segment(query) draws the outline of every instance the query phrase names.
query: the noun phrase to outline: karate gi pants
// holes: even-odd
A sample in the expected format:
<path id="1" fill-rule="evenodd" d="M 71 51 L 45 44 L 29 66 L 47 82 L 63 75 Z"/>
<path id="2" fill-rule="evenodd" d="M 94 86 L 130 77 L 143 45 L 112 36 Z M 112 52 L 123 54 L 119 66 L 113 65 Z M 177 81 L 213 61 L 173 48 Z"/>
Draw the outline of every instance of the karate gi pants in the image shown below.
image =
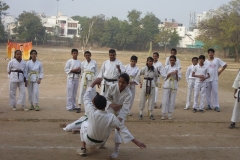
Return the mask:
<path id="1" fill-rule="evenodd" d="M 129 110 L 130 113 L 131 108 L 132 108 L 135 97 L 135 85 L 131 85 L 130 88 L 129 88 L 132 94 L 131 100 L 131 104 Z"/>
<path id="2" fill-rule="evenodd" d="M 189 107 L 191 103 L 192 93 L 194 89 L 195 83 L 195 79 L 190 79 L 192 78 L 188 79 L 188 89 L 186 103 L 186 108 L 190 108 Z"/>
<path id="3" fill-rule="evenodd" d="M 220 108 L 219 104 L 218 95 L 218 81 L 212 81 L 210 82 L 206 82 L 207 86 L 206 93 L 206 97 L 207 105 L 211 105 L 209 106 L 216 108 L 214 107 L 218 107 Z"/>
<path id="4" fill-rule="evenodd" d="M 231 121 L 234 122 L 239 122 L 240 120 L 240 101 L 239 103 L 237 98 L 235 101 L 235 103 L 232 115 Z"/>
<path id="5" fill-rule="evenodd" d="M 147 98 L 146 95 L 146 87 L 144 84 L 141 90 L 140 100 L 139 104 L 139 108 L 140 110 L 144 110 Z M 148 110 L 153 110 L 154 108 L 154 106 L 155 102 L 154 104 L 155 98 L 155 87 L 151 87 L 151 91 L 149 95 L 148 96 Z"/>
<path id="6" fill-rule="evenodd" d="M 71 79 L 73 78 L 67 80 L 67 104 L 66 106 L 67 110 L 70 110 L 75 108 L 76 106 L 76 97 L 79 83 L 79 79 Z"/>
<path id="7" fill-rule="evenodd" d="M 81 126 L 80 135 L 81 142 L 85 142 L 87 145 L 97 147 L 102 145 L 106 143 L 107 139 L 105 140 L 101 143 L 97 143 L 90 141 L 87 137 L 87 133 L 88 125 L 89 125 L 88 121 L 84 121 Z"/>
<path id="8" fill-rule="evenodd" d="M 23 105 L 25 106 L 25 82 L 10 82 L 10 87 L 9 85 L 10 90 L 9 95 L 9 105 L 12 106 L 16 106 L 16 104 Z M 19 88 L 19 92 L 18 99 L 16 102 L 16 96 L 17 88 Z"/>
<path id="9" fill-rule="evenodd" d="M 174 112 L 176 98 L 177 90 L 163 88 L 162 103 L 162 114 L 170 113 Z"/>
<path id="10" fill-rule="evenodd" d="M 34 104 L 38 103 L 39 97 L 39 84 L 36 82 L 29 82 L 28 85 L 27 89 L 28 87 L 28 100 L 30 103 L 34 103 Z"/>
<path id="11" fill-rule="evenodd" d="M 206 83 L 204 82 L 202 83 L 196 82 L 194 88 L 194 102 L 193 107 L 194 109 L 198 109 L 202 110 L 204 109 L 204 105 L 206 92 Z M 198 98 L 200 92 L 200 101 L 198 106 Z"/>

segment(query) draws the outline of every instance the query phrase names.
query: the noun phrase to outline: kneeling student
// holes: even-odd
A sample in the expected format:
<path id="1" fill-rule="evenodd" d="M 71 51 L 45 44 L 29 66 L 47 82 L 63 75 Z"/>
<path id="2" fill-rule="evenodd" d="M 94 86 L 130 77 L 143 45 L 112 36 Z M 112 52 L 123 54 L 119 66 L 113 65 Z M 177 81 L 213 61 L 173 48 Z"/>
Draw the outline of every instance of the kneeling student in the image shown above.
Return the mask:
<path id="1" fill-rule="evenodd" d="M 210 78 L 209 70 L 208 70 L 207 66 L 204 66 L 205 57 L 204 55 L 200 55 L 199 58 L 199 64 L 195 66 L 193 70 L 192 77 L 196 77 L 194 88 L 194 100 L 193 111 L 194 113 L 198 111 L 198 107 L 199 108 L 199 112 L 204 113 L 203 108 L 204 110 L 204 103 L 206 91 L 206 84 L 205 80 L 209 78 Z M 200 105 L 198 105 L 198 97 L 200 91 Z"/>

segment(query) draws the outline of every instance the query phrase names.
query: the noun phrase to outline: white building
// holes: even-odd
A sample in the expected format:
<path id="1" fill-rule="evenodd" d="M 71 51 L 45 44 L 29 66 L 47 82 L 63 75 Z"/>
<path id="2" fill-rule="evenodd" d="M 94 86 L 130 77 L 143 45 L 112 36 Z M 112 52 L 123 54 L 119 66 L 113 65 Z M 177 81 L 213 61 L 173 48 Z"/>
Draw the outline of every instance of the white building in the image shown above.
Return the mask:
<path id="1" fill-rule="evenodd" d="M 197 14 L 196 17 L 196 26 L 198 27 L 201 21 L 202 22 L 204 19 L 205 21 L 208 17 L 208 12 L 204 12 L 200 14 Z"/>
<path id="2" fill-rule="evenodd" d="M 55 34 L 60 36 L 63 37 L 73 38 L 74 36 L 79 37 L 79 33 L 81 26 L 81 25 L 77 23 L 80 21 L 76 21 L 69 17 L 60 13 L 59 12 L 58 16 L 43 17 L 41 17 L 42 21 L 44 27 L 46 27 L 46 32 L 47 32 L 53 35 Z"/>
<path id="3" fill-rule="evenodd" d="M 2 21 L 3 27 L 4 25 L 4 30 L 7 34 L 9 39 L 14 39 L 16 34 L 16 33 L 13 32 L 13 30 L 16 26 L 16 20 L 14 16 L 10 15 L 5 15 L 4 17 L 3 15 Z"/>

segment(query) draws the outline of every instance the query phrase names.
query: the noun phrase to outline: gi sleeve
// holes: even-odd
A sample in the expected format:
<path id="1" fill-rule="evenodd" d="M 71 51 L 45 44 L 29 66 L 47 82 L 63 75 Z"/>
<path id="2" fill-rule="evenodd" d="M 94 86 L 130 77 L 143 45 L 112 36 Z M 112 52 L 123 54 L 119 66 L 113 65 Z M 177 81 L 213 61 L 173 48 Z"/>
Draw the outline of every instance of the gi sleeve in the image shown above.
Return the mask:
<path id="1" fill-rule="evenodd" d="M 234 89 L 238 89 L 240 86 L 240 71 L 239 71 L 236 77 L 232 86 Z"/>
<path id="2" fill-rule="evenodd" d="M 223 67 L 225 64 L 226 66 L 226 62 L 225 62 L 218 58 L 218 60 L 219 66 Z"/>
<path id="3" fill-rule="evenodd" d="M 185 75 L 186 80 L 188 83 L 188 79 L 190 75 L 190 67 L 188 67 L 188 68 Z"/>
<path id="4" fill-rule="evenodd" d="M 169 57 L 167 57 L 165 62 L 165 66 L 168 65 L 169 65 Z"/>
<path id="5" fill-rule="evenodd" d="M 72 70 L 71 65 L 71 61 L 69 59 L 66 63 L 65 68 L 64 69 L 65 73 L 69 74 L 71 71 Z"/>
<path id="6" fill-rule="evenodd" d="M 96 95 L 96 94 L 95 90 L 91 87 L 89 87 L 84 95 L 83 99 L 85 108 L 85 113 L 87 116 L 92 113 L 93 113 L 95 109 L 93 104 L 92 101 Z"/>
<path id="7" fill-rule="evenodd" d="M 98 74 L 97 78 L 104 78 L 105 66 L 106 60 L 101 67 L 101 68 Z"/>
<path id="8" fill-rule="evenodd" d="M 43 67 L 41 61 L 39 64 L 39 78 L 41 78 L 42 79 L 44 74 L 43 71 Z"/>

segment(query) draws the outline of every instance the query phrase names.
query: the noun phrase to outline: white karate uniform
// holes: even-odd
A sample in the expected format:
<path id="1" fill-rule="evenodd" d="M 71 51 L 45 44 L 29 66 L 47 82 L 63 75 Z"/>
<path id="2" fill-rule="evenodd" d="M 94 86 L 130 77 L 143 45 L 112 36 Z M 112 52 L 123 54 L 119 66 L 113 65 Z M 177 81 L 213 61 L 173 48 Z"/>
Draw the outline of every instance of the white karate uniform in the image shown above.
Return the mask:
<path id="1" fill-rule="evenodd" d="M 175 65 L 181 70 L 181 63 L 179 59 L 177 58 L 176 57 L 176 61 Z M 170 65 L 170 59 L 169 58 L 171 57 L 167 57 L 165 62 L 165 66 L 168 65 Z"/>
<path id="2" fill-rule="evenodd" d="M 106 111 L 97 110 L 92 103 L 92 100 L 96 94 L 95 89 L 89 87 L 86 92 L 83 99 L 84 99 L 85 113 L 88 118 L 88 120 L 83 122 L 81 126 L 80 135 L 81 141 L 86 143 L 88 145 L 95 146 L 99 146 L 105 143 L 110 134 L 112 129 L 120 126 L 120 122 L 115 115 Z M 95 142 L 98 141 L 100 142 Z"/>
<path id="3" fill-rule="evenodd" d="M 186 103 L 186 108 L 189 108 L 191 101 L 192 94 L 194 87 L 195 83 L 195 79 L 197 78 L 193 77 L 192 78 L 192 74 L 194 67 L 194 65 L 192 65 L 188 67 L 185 75 L 186 80 L 188 84 L 188 89 Z"/>
<path id="4" fill-rule="evenodd" d="M 70 132 L 74 129 L 79 129 L 80 131 L 81 127 L 81 125 L 85 120 L 86 122 L 88 118 L 86 117 L 88 116 L 83 116 L 81 117 L 77 120 L 70 124 L 69 124 L 64 128 L 62 129 L 68 132 Z"/>
<path id="5" fill-rule="evenodd" d="M 240 97 L 238 97 L 238 92 L 240 92 L 240 72 L 238 72 L 238 75 L 236 77 L 232 87 L 235 89 L 237 89 L 237 93 L 236 93 L 235 97 L 237 97 L 235 101 L 235 103 L 232 115 L 231 121 L 234 122 L 239 122 L 240 120 Z"/>
<path id="6" fill-rule="evenodd" d="M 25 106 L 25 85 L 24 78 L 26 78 L 27 77 L 26 72 L 26 62 L 23 60 L 20 61 L 22 62 L 18 62 L 16 59 L 12 59 L 8 64 L 7 70 L 8 74 L 10 72 L 9 76 L 10 80 L 10 84 L 9 101 L 9 105 L 12 106 L 16 106 L 16 104 L 21 104 L 19 105 Z M 16 91 L 18 86 L 19 90 L 18 101 L 16 101 Z M 23 71 L 23 75 L 22 73 L 12 72 L 10 71 L 14 71 L 17 70 Z"/>
<path id="7" fill-rule="evenodd" d="M 43 78 L 43 69 L 42 64 L 41 62 L 37 60 L 34 62 L 31 60 L 29 60 L 26 64 L 26 70 L 28 77 L 27 75 L 28 87 L 28 99 L 30 103 L 34 103 L 34 104 L 38 103 L 39 97 L 39 84 L 37 82 L 38 80 Z"/>
<path id="8" fill-rule="evenodd" d="M 79 60 L 69 59 L 66 64 L 64 69 L 67 74 L 68 74 L 67 79 L 67 102 L 66 106 L 67 110 L 71 110 L 75 108 L 76 106 L 76 96 L 79 83 L 80 74 L 71 73 L 71 70 L 80 67 L 81 69 L 81 63 Z"/>
<path id="9" fill-rule="evenodd" d="M 83 102 L 83 97 L 85 93 L 87 88 L 90 87 L 90 86 L 97 75 L 98 69 L 97 70 L 97 65 L 96 61 L 92 60 L 88 63 L 88 61 L 86 60 L 81 63 L 81 74 L 82 76 L 80 86 L 80 91 L 78 100 L 78 104 L 82 104 Z M 94 88 L 95 90 L 95 87 Z"/>
<path id="10" fill-rule="evenodd" d="M 160 72 L 160 75 L 165 78 L 164 76 L 165 76 L 164 66 L 163 66 L 161 62 L 157 61 L 158 62 L 153 63 L 154 68 Z M 156 87 L 155 85 L 155 99 L 154 103 L 156 104 L 158 97 L 158 90 L 160 86 L 160 77 L 159 75 L 155 83 Z"/>
<path id="11" fill-rule="evenodd" d="M 212 107 L 218 107 L 220 108 L 219 104 L 218 95 L 218 69 L 223 66 L 226 65 L 226 62 L 224 62 L 220 59 L 218 58 L 214 58 L 212 61 L 206 60 L 204 64 L 205 65 L 209 68 L 210 78 L 206 80 L 207 84 L 206 95 L 207 104 Z M 212 102 L 213 100 L 213 104 Z"/>
<path id="12" fill-rule="evenodd" d="M 126 66 L 125 67 L 126 73 L 128 74 L 130 78 L 130 82 L 134 82 L 135 78 L 137 75 L 139 71 L 139 68 L 137 66 L 133 67 L 132 68 L 130 64 Z M 132 94 L 131 100 L 131 104 L 129 110 L 129 114 L 132 107 L 134 101 L 135 95 L 135 84 L 130 85 L 129 83 L 129 88 Z"/>
<path id="13" fill-rule="evenodd" d="M 123 143 L 121 142 L 127 143 L 135 138 L 131 135 L 131 134 L 127 128 L 124 124 L 124 122 L 129 111 L 131 104 L 131 96 L 132 96 L 131 92 L 127 86 L 122 92 L 120 92 L 118 84 L 113 84 L 109 86 L 108 91 L 106 98 L 108 102 L 108 106 L 106 109 L 109 113 L 114 113 L 117 117 L 122 119 L 122 120 L 119 127 L 120 129 L 119 131 L 115 129 L 115 134 L 114 139 L 115 143 Z M 122 108 L 118 111 L 116 112 L 110 107 L 109 106 L 112 103 L 119 105 L 122 105 Z"/>
<path id="14" fill-rule="evenodd" d="M 154 109 L 155 93 L 155 89 L 156 85 L 155 83 L 158 77 L 158 72 L 154 67 L 154 71 L 150 71 L 147 66 L 145 66 L 139 71 L 137 76 L 136 78 L 136 82 L 141 82 L 141 76 L 143 76 L 145 78 L 152 78 L 152 80 L 149 80 L 143 79 L 142 87 L 141 92 L 139 105 L 139 109 L 142 110 L 145 108 L 145 104 L 148 97 L 148 110 L 152 111 Z M 148 91 L 145 89 L 148 88 Z M 149 92 L 150 90 L 150 94 Z"/>
<path id="15" fill-rule="evenodd" d="M 206 92 L 206 81 L 205 83 L 206 79 L 205 81 L 200 81 L 200 78 L 196 77 L 194 88 L 194 102 L 193 107 L 194 109 L 198 109 L 202 110 L 204 109 L 204 105 Z M 209 72 L 209 70 L 206 65 L 200 66 L 199 64 L 195 66 L 194 65 L 193 73 L 194 71 L 195 75 L 204 75 L 202 76 L 207 77 Z M 198 97 L 200 91 L 200 102 L 198 106 Z"/>
<path id="16" fill-rule="evenodd" d="M 172 75 L 171 77 L 165 79 L 163 86 L 162 104 L 162 113 L 164 117 L 166 113 L 172 113 L 174 111 L 176 96 L 177 91 L 178 87 L 178 82 L 181 78 L 181 72 L 178 66 L 177 65 L 171 66 L 172 65 L 168 65 L 166 66 L 165 67 L 165 72 L 166 76 L 171 72 L 176 71 L 177 69 L 178 73 L 178 81 L 176 79 L 176 75 Z"/>
<path id="17" fill-rule="evenodd" d="M 101 95 L 105 96 L 106 97 L 109 86 L 109 85 L 117 83 L 118 79 L 120 75 L 120 74 L 125 72 L 125 68 L 122 63 L 118 60 L 117 59 L 114 61 L 106 60 L 103 64 L 101 68 L 97 77 L 97 78 L 101 78 L 103 79 L 101 83 Z M 120 65 L 121 73 L 119 71 L 116 66 L 116 65 Z M 108 79 L 112 81 L 110 82 L 109 82 L 105 79 Z"/>

